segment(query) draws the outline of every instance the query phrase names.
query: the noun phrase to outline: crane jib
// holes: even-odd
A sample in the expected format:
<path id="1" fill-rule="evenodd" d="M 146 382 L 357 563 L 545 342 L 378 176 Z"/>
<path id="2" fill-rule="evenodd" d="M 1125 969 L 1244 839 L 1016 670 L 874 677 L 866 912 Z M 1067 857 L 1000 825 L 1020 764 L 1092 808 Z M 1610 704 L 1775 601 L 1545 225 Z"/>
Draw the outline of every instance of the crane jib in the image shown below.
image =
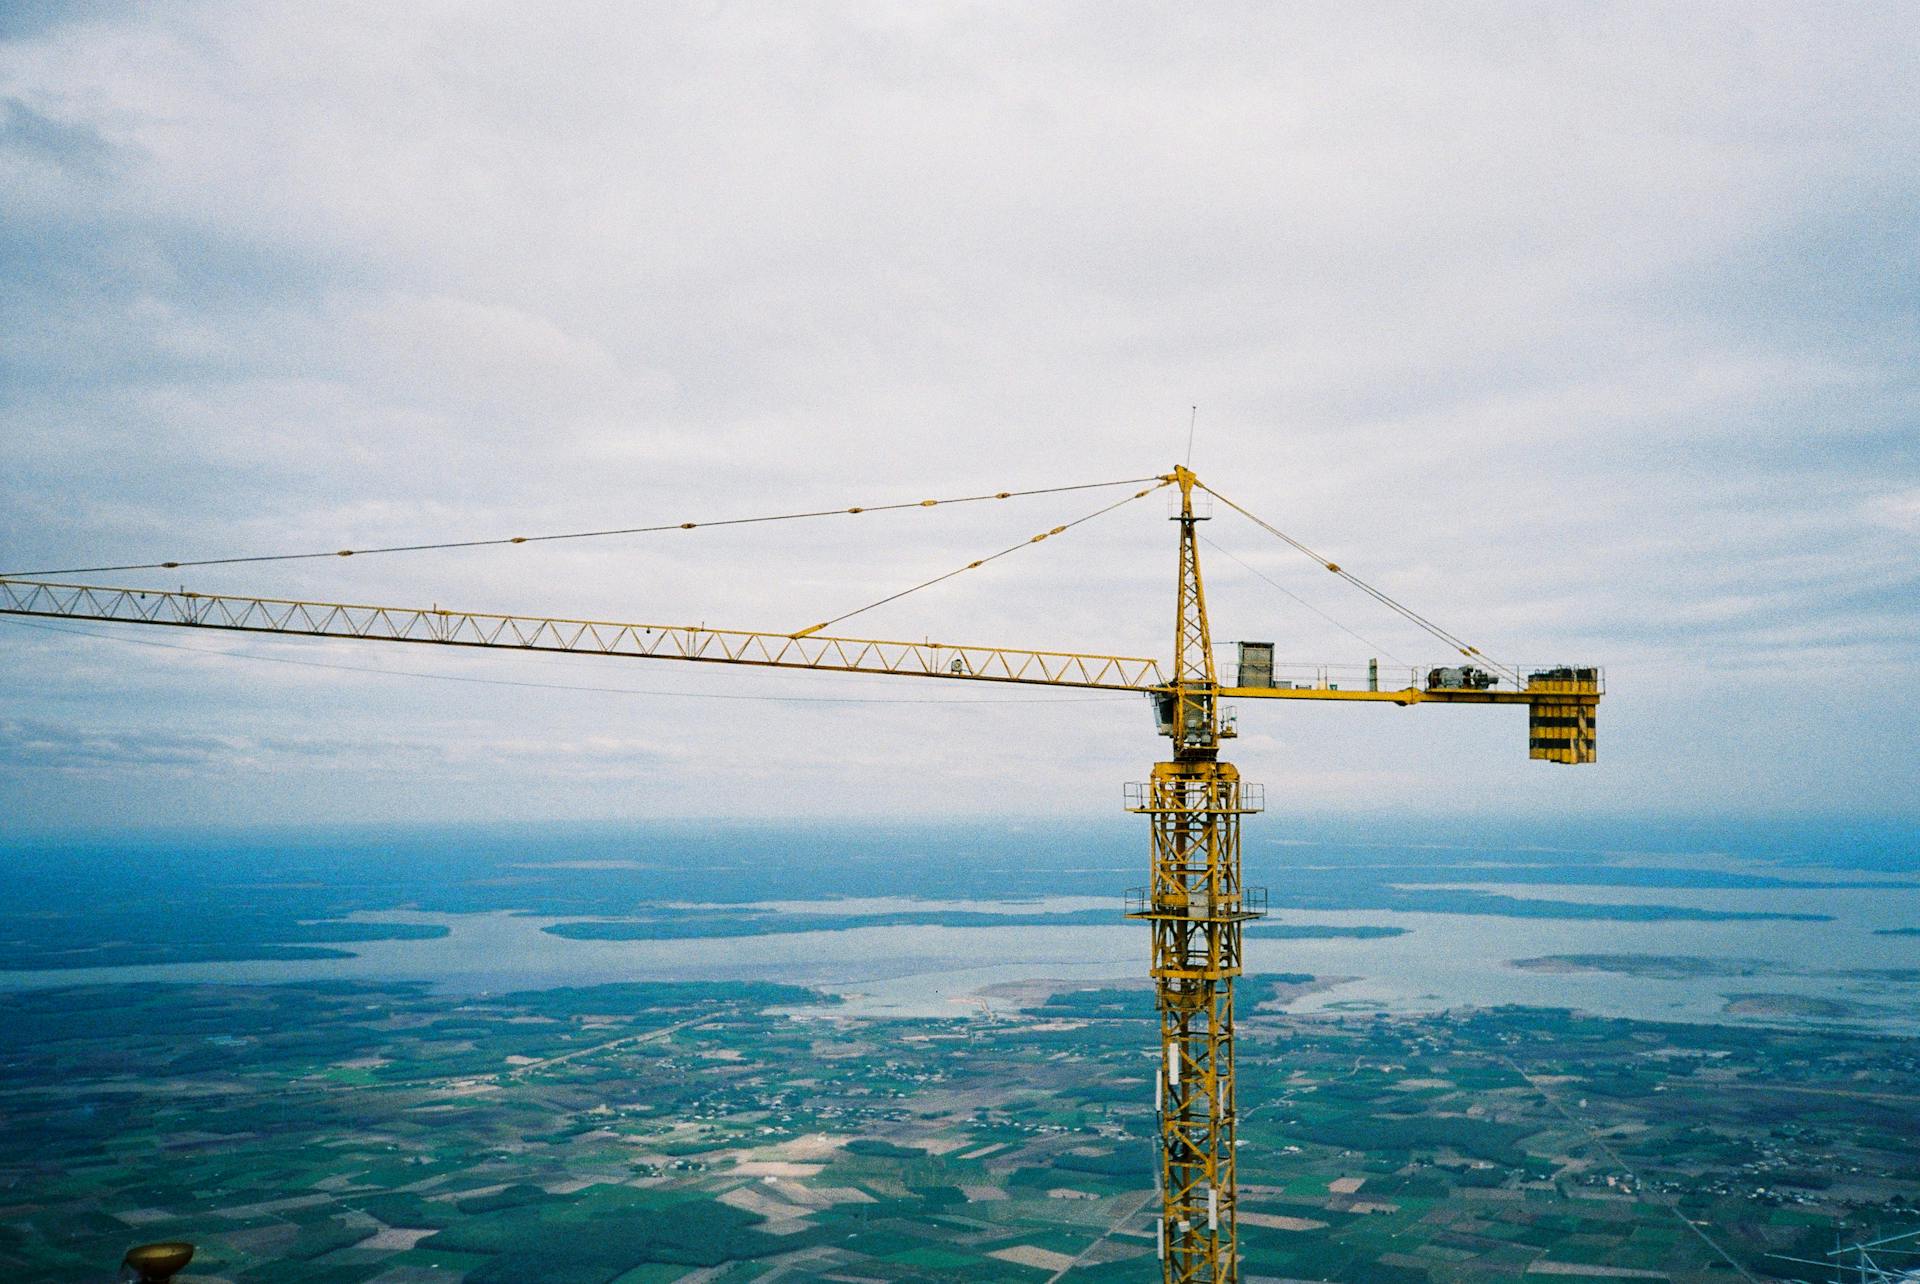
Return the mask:
<path id="1" fill-rule="evenodd" d="M 401 607 L 0 579 L 0 613 L 45 617 L 304 636 L 707 662 L 807 670 L 912 676 L 1125 691 L 1149 691 L 1165 684 L 1158 661 L 1143 657 L 809 635 L 468 612 L 432 607 Z"/>
<path id="2" fill-rule="evenodd" d="M 1171 695 L 1175 691 L 1158 660 L 1134 656 L 823 636 L 470 612 L 447 609 L 340 603 L 0 578 L 0 614 L 287 635 L 718 663 L 816 671 L 927 677 Z M 1605 686 L 1597 680 L 1581 683 L 1545 679 L 1595 674 L 1588 670 L 1542 674 L 1524 690 L 1408 686 L 1395 689 L 1344 689 L 1334 686 L 1215 685 L 1211 692 L 1217 700 L 1306 700 L 1374 703 L 1527 704 L 1534 716 L 1530 737 L 1532 756 L 1561 761 L 1590 761 L 1594 708 Z"/>

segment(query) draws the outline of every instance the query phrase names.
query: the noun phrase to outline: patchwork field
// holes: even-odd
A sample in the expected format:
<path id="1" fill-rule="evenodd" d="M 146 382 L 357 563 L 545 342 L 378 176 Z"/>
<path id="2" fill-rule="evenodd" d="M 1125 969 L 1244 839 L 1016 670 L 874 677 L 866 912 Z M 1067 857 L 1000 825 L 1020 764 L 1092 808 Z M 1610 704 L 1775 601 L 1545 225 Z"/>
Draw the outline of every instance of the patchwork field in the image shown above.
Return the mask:
<path id="1" fill-rule="evenodd" d="M 271 987 L 100 987 L 1 995 L 0 1264 L 19 1279 L 105 1278 L 131 1243 L 179 1237 L 201 1245 L 192 1279 L 595 1284 L 701 1279 L 1127 1279 L 1153 1276 L 1147 996 L 1142 990 L 1066 990 L 1002 1018 L 923 1022 L 786 1018 L 768 1010 L 810 995 L 773 986 L 608 986 L 451 1001 L 418 987 L 337 984 Z M 1261 986 L 1299 986 L 1285 977 L 1251 983 L 1243 1010 L 1240 1234 L 1248 1278 L 1438 1284 L 1526 1276 L 1549 1282 L 1668 1280 L 1688 1284 L 1803 1275 L 1776 1254 L 1820 1256 L 1835 1237 L 1913 1223 L 1920 1050 L 1913 1042 L 1836 1034 L 1633 1024 L 1520 1008 L 1413 1019 L 1307 1019 L 1255 1012 Z"/>

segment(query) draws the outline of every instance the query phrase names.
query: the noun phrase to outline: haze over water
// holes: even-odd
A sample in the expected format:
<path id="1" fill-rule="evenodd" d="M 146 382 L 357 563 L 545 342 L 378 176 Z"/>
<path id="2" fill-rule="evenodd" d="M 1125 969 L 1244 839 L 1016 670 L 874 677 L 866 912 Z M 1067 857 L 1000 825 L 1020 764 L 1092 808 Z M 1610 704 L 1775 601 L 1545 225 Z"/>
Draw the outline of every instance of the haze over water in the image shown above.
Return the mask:
<path id="1" fill-rule="evenodd" d="M 17 941 L 0 972 L 0 989 L 118 982 L 420 980 L 452 993 L 482 993 L 628 980 L 755 979 L 814 985 L 843 998 L 834 1011 L 936 1017 L 990 1014 L 1017 982 L 1144 983 L 1146 932 L 1121 918 L 1119 890 L 1138 878 L 1143 836 L 1115 827 L 1068 837 L 992 825 L 463 828 L 178 837 L 84 846 L 48 844 L 36 853 L 24 901 L 41 922 L 69 925 L 59 958 Z M 1638 853 L 1597 825 L 1574 847 L 1563 833 L 1435 846 L 1406 833 L 1248 839 L 1248 881 L 1269 886 L 1275 912 L 1248 932 L 1249 973 L 1312 973 L 1322 985 L 1289 1004 L 1297 1012 L 1404 1012 L 1502 1004 L 1558 1006 L 1639 1019 L 1817 1021 L 1920 1034 L 1909 995 L 1920 970 L 1919 889 L 1908 835 L 1897 826 L 1821 834 L 1808 827 L 1752 825 L 1693 838 L 1643 829 Z M 157 954 L 91 958 L 71 942 L 123 943 L 146 931 Z M 138 918 L 160 885 L 172 901 L 164 932 Z M 416 939 L 332 940 L 342 921 L 360 936 L 411 930 Z M 653 939 L 572 939 L 554 929 L 626 932 Z M 167 955 L 190 944 L 202 957 Z"/>

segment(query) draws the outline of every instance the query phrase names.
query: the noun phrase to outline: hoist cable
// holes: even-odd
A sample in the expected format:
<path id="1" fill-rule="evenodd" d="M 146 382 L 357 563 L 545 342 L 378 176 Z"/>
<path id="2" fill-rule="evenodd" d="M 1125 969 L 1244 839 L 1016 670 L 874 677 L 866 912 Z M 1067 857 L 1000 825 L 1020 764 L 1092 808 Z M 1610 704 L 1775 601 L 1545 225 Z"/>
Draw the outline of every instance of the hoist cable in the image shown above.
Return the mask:
<path id="1" fill-rule="evenodd" d="M 1508 666 L 1493 660 L 1476 647 L 1389 596 L 1301 542 L 1201 482 L 1200 487 L 1235 511 L 1380 603 L 1443 642 L 1467 658 L 1479 660 L 1498 670 L 1520 687 L 1525 685 L 1519 674 Z"/>
<path id="2" fill-rule="evenodd" d="M 809 636 L 824 629 L 937 584 L 1060 534 L 1146 496 L 1172 483 L 1172 478 L 1159 479 L 1157 485 L 1149 487 L 1077 519 L 1055 527 L 994 553 L 937 576 L 791 634 L 795 639 Z"/>
<path id="3" fill-rule="evenodd" d="M 1401 659 L 1290 590 L 1229 550 L 1204 536 L 1199 536 L 1201 540 L 1217 552 L 1233 561 L 1282 594 L 1367 646 L 1375 652 L 1397 664 L 1412 668 L 1410 663 Z"/>
<path id="4" fill-rule="evenodd" d="M 906 704 L 940 704 L 945 705 L 1000 704 L 1085 703 L 1130 698 L 1132 693 L 1092 693 L 1075 696 L 1001 697 L 985 696 L 952 698 L 788 696 L 659 690 L 476 677 L 325 662 L 163 642 L 0 616 L 1 623 L 111 642 L 186 652 L 217 659 L 249 661 L 395 677 L 476 685 L 650 697 L 781 703 L 862 704 L 883 705 Z"/>
<path id="5" fill-rule="evenodd" d="M 420 543 L 323 551 L 161 561 L 146 563 L 1 572 L 6 577 L 29 577 L 272 562 L 515 545 L 763 523 L 934 507 L 1140 484 L 1156 478 L 1138 478 L 986 494 L 703 521 L 687 521 L 641 526 L 523 536 Z"/>

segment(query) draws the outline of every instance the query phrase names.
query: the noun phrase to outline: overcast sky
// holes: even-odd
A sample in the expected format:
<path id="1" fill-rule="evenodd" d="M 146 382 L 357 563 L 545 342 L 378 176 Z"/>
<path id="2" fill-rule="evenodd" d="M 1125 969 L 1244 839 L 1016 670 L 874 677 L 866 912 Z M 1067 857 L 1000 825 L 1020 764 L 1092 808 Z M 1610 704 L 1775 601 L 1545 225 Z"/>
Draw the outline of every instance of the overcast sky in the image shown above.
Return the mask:
<path id="1" fill-rule="evenodd" d="M 1429 810 L 1588 815 L 1857 811 L 1913 815 L 1920 615 L 1919 255 L 1920 21 L 1912 5 L 221 5 L 17 4 L 0 8 L 0 569 L 21 570 L 648 524 L 1140 477 L 1191 457 L 1204 480 L 1501 658 L 1607 666 L 1598 767 L 1529 763 L 1518 710 L 1277 705 L 1246 708 L 1233 757 L 1281 812 Z M 0 621 L 0 812 L 22 828 L 268 820 L 1034 813 L 1107 819 L 1163 749 L 1138 698 L 96 626 L 80 637 Z M 97 577 L 146 585 L 780 630 L 799 628 L 1079 516 L 1107 501 L 1092 493 L 758 527 L 490 550 Z M 844 626 L 862 635 L 1165 655 L 1171 647 L 1172 528 L 1159 495 Z M 1217 638 L 1273 638 L 1285 660 L 1427 664 L 1441 649 L 1224 510 L 1206 529 Z"/>

